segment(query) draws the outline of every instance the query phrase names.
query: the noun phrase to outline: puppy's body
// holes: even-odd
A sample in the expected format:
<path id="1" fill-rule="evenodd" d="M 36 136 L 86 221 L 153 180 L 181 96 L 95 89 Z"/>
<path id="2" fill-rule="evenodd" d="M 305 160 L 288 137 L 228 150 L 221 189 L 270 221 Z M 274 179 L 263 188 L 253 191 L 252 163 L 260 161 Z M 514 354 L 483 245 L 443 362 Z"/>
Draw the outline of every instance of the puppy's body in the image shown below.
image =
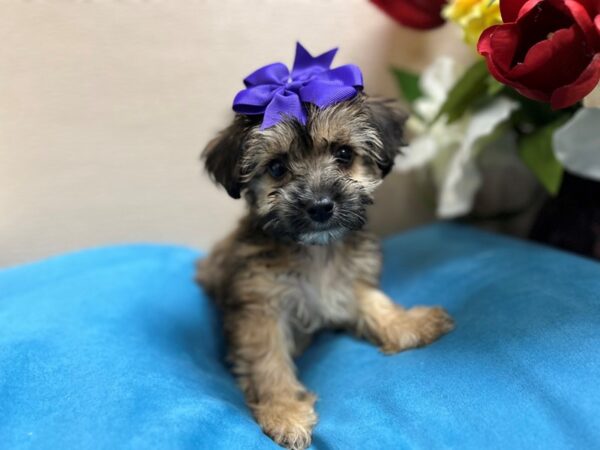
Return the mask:
<path id="1" fill-rule="evenodd" d="M 199 265 L 198 280 L 221 308 L 232 366 L 254 415 L 264 431 L 280 444 L 297 450 L 310 445 L 312 429 L 316 422 L 314 407 L 315 397 L 306 391 L 297 379 L 292 359 L 306 346 L 314 333 L 323 328 L 344 329 L 370 340 L 389 353 L 427 344 L 451 329 L 451 321 L 441 308 L 414 308 L 406 310 L 395 304 L 377 288 L 381 265 L 381 256 L 377 239 L 361 229 L 366 221 L 366 206 L 372 202 L 373 191 L 390 168 L 401 144 L 402 115 L 391 103 L 371 100 L 362 95 L 355 99 L 323 109 L 311 109 L 306 126 L 287 120 L 268 130 L 260 131 L 255 123 L 239 116 L 231 127 L 208 146 L 205 155 L 208 170 L 235 198 L 243 194 L 250 208 L 233 233 L 217 245 L 209 257 Z"/>
<path id="2" fill-rule="evenodd" d="M 210 295 L 217 300 L 226 317 L 243 305 L 275 312 L 285 336 L 288 349 L 293 355 L 297 355 L 311 335 L 325 327 L 331 328 L 350 327 L 357 323 L 358 307 L 354 292 L 356 283 L 375 287 L 378 281 L 381 259 L 377 240 L 368 233 L 361 231 L 354 232 L 328 246 L 309 246 L 293 243 L 282 243 L 270 239 L 254 227 L 250 218 L 245 218 L 234 233 L 217 245 L 210 257 L 202 261 L 199 273 L 200 281 Z"/>

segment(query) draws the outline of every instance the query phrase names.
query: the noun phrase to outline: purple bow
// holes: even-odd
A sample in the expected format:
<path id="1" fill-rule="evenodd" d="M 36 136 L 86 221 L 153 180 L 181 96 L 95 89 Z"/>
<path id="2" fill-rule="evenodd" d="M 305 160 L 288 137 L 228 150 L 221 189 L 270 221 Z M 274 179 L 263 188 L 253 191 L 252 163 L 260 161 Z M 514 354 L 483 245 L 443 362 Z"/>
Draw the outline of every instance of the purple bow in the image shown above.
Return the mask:
<path id="1" fill-rule="evenodd" d="M 330 66 L 337 52 L 337 48 L 328 51 L 317 57 L 312 57 L 301 44 L 297 42 L 295 59 L 291 74 L 283 63 L 276 63 L 265 66 L 257 70 L 244 79 L 245 89 L 239 92 L 234 99 L 233 106 L 234 111 L 241 114 L 253 115 L 264 114 L 261 130 L 267 129 L 288 117 L 297 119 L 302 125 L 306 124 L 307 114 L 304 103 L 311 103 L 321 108 L 353 98 L 363 87 L 362 73 L 356 65 L 349 64 L 330 70 Z"/>

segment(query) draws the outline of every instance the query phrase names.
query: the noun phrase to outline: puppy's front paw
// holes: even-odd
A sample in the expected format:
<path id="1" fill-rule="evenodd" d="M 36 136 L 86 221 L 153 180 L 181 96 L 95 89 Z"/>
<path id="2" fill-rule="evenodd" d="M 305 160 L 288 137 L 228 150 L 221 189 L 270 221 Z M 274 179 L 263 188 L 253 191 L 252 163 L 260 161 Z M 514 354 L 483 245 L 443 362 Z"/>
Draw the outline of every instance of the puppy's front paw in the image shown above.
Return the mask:
<path id="1" fill-rule="evenodd" d="M 256 405 L 253 408 L 256 419 L 265 433 L 269 436 L 278 444 L 290 450 L 303 450 L 310 446 L 312 430 L 317 421 L 317 416 L 314 410 L 315 397 L 311 394 L 303 394 L 295 399 L 279 399 Z"/>
<path id="2" fill-rule="evenodd" d="M 381 334 L 381 349 L 384 353 L 393 354 L 408 349 L 427 345 L 431 343 L 454 328 L 454 323 L 452 319 L 444 309 L 440 307 L 415 307 L 405 310 L 399 309 L 390 322 L 386 324 L 385 328 Z"/>

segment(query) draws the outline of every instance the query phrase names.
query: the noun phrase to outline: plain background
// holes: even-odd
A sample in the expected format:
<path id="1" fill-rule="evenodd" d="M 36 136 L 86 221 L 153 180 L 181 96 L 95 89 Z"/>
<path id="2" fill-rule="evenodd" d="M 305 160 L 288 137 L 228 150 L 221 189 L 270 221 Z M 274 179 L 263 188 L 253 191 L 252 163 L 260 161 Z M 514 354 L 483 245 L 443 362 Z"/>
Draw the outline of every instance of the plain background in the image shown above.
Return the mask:
<path id="1" fill-rule="evenodd" d="M 0 266 L 11 265 L 78 248 L 125 242 L 170 242 L 206 248 L 233 227 L 244 206 L 211 184 L 197 160 L 205 143 L 231 119 L 231 99 L 242 86 L 242 78 L 264 64 L 281 61 L 291 65 L 297 39 L 315 54 L 340 46 L 334 65 L 356 63 L 363 69 L 367 93 L 394 96 L 398 94 L 388 67 L 394 65 L 420 70 L 437 55 L 451 53 L 467 61 L 472 50 L 460 44 L 456 28 L 449 27 L 425 34 L 403 29 L 365 0 L 343 0 L 69 1 L 4 1 L 0 3 L 0 258 Z M 425 203 L 414 178 L 393 174 L 380 190 L 377 204 L 372 213 L 372 227 L 383 235 L 432 219 L 431 206 Z"/>

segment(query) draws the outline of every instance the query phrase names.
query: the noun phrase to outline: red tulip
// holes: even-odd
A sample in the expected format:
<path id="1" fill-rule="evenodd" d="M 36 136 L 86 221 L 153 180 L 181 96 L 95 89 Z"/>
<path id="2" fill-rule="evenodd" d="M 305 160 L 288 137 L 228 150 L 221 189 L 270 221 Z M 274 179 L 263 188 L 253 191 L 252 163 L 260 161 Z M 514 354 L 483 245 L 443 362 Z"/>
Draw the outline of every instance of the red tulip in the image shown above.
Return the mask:
<path id="1" fill-rule="evenodd" d="M 448 0 L 372 0 L 372 2 L 401 24 L 405 26 L 417 29 L 431 29 L 442 25 L 445 21 L 441 14 L 442 9 Z"/>
<path id="2" fill-rule="evenodd" d="M 525 96 L 537 100 L 550 103 L 554 109 L 564 108 L 575 104 L 593 90 L 600 81 L 600 0 L 500 0 L 500 7 L 504 24 L 493 26 L 484 31 L 479 40 L 478 51 L 486 58 L 488 67 L 491 73 L 498 81 L 513 87 Z"/>

